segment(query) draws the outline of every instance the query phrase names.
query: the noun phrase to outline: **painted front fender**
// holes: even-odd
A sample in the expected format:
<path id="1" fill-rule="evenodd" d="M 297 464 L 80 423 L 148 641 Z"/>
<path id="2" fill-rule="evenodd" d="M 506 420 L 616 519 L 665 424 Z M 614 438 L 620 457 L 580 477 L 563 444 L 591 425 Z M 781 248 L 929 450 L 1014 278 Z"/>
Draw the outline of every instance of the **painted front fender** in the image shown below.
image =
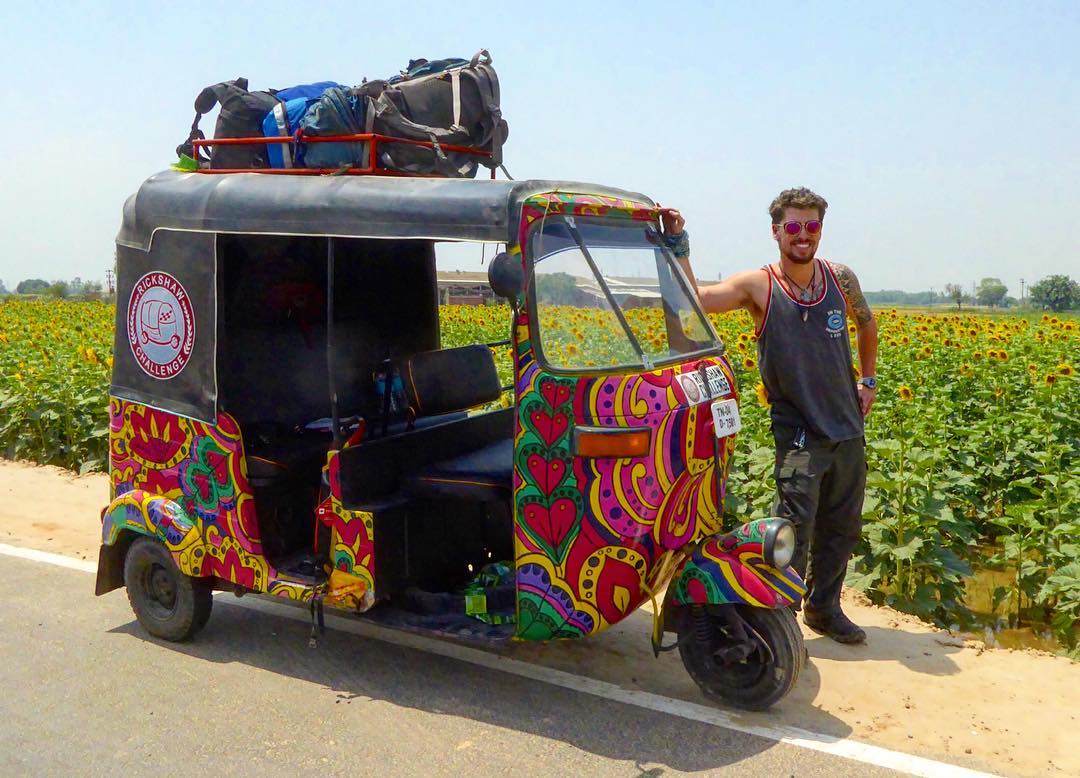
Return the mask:
<path id="1" fill-rule="evenodd" d="M 759 519 L 745 524 L 730 533 L 720 533 L 704 538 L 675 572 L 667 601 L 673 605 L 718 604 L 742 604 L 766 608 L 781 608 L 793 604 L 805 595 L 806 587 L 801 577 L 793 568 L 777 569 L 764 561 L 764 541 L 771 519 Z"/>
<path id="2" fill-rule="evenodd" d="M 184 574 L 197 577 L 202 575 L 202 567 L 206 554 L 199 522 L 188 515 L 180 504 L 161 495 L 138 490 L 132 490 L 116 497 L 103 514 L 102 539 L 103 556 L 107 554 L 105 548 L 117 548 L 125 534 L 134 533 L 158 538 L 173 555 L 178 567 Z"/>

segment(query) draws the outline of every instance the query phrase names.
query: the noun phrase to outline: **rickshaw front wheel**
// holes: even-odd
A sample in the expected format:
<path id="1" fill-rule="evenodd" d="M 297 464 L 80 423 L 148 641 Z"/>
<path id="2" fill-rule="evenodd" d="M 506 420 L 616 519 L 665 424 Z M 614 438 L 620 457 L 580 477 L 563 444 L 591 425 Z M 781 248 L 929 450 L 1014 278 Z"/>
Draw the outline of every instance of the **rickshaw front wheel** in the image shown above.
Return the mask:
<path id="1" fill-rule="evenodd" d="M 691 607 L 678 629 L 679 654 L 687 671 L 708 698 L 744 709 L 763 710 L 778 702 L 794 687 L 805 661 L 805 653 L 801 632 L 791 610 L 787 608 L 771 609 L 749 606 L 698 606 Z"/>
<path id="2" fill-rule="evenodd" d="M 130 604 L 140 624 L 153 636 L 175 642 L 188 640 L 206 625 L 212 609 L 212 589 L 209 580 L 190 577 L 180 571 L 168 550 L 157 540 L 147 537 L 140 537 L 133 542 L 127 553 L 124 566 L 124 579 Z"/>

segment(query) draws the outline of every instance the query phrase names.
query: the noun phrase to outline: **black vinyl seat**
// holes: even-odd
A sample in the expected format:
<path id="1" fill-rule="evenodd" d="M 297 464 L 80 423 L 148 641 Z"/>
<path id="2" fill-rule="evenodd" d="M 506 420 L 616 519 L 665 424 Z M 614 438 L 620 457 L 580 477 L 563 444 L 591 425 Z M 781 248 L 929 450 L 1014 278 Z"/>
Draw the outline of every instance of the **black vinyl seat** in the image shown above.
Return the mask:
<path id="1" fill-rule="evenodd" d="M 479 502 L 493 502 L 506 501 L 512 489 L 513 455 L 513 439 L 504 439 L 467 453 L 433 463 L 401 479 L 401 491 L 408 496 L 427 499 L 461 499 Z"/>
<path id="2" fill-rule="evenodd" d="M 333 439 L 327 432 L 305 431 L 301 433 L 288 433 L 279 437 L 262 437 L 254 435 L 244 440 L 249 481 L 254 485 L 264 484 L 292 475 L 321 469 Z"/>

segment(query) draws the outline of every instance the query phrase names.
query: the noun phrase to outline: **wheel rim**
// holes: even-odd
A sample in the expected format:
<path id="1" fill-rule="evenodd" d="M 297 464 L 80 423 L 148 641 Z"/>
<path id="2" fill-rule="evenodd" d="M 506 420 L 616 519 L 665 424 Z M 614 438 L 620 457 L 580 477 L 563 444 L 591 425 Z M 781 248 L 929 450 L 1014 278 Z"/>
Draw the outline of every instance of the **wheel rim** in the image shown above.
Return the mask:
<path id="1" fill-rule="evenodd" d="M 148 567 L 143 576 L 143 585 L 148 596 L 147 603 L 150 615 L 158 619 L 164 620 L 171 616 L 176 607 L 177 593 L 175 574 L 163 565 L 155 562 Z"/>
<path id="2" fill-rule="evenodd" d="M 739 689 L 752 688 L 765 676 L 773 672 L 775 664 L 760 644 L 758 638 L 754 637 L 753 641 L 755 645 L 753 652 L 745 659 L 737 662 L 723 663 L 713 657 L 710 646 L 698 645 L 698 651 L 700 660 L 709 675 L 717 681 L 716 686 Z M 726 632 L 714 619 L 712 623 L 714 634 L 718 637 L 727 637 Z"/>

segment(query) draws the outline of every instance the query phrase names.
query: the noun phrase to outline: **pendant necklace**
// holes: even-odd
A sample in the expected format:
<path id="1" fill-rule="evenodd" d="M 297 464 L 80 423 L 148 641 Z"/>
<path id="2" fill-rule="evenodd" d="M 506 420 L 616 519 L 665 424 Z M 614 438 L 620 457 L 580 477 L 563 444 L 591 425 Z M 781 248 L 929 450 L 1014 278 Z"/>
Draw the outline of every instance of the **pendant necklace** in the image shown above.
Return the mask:
<path id="1" fill-rule="evenodd" d="M 781 264 L 780 266 L 781 272 L 788 282 L 798 288 L 799 292 L 798 295 L 799 299 L 797 303 L 802 313 L 801 317 L 803 322 L 806 322 L 808 318 L 809 305 L 804 305 L 804 303 L 809 303 L 816 295 L 816 264 L 815 264 L 812 277 L 808 286 L 801 285 L 788 275 Z"/>

